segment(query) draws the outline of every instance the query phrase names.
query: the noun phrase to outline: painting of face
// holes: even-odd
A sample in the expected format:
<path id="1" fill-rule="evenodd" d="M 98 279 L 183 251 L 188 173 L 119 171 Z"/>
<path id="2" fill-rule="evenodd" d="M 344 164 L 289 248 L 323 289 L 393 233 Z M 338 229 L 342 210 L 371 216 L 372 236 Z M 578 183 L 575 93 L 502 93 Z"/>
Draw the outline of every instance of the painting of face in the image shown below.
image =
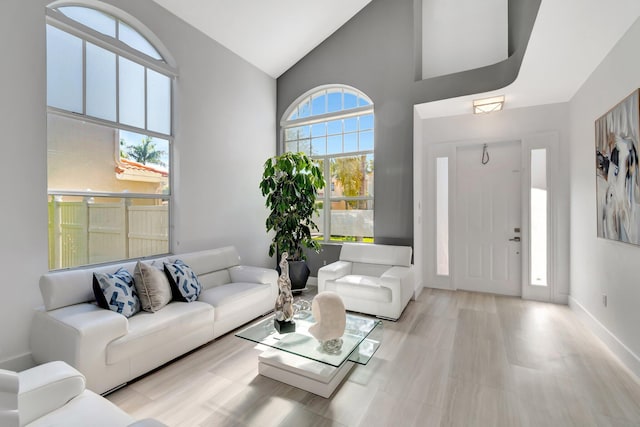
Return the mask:
<path id="1" fill-rule="evenodd" d="M 621 102 L 595 122 L 596 186 L 597 208 L 597 232 L 599 237 L 640 245 L 640 178 L 638 168 L 638 160 L 639 112 L 639 90 L 636 90 Z"/>

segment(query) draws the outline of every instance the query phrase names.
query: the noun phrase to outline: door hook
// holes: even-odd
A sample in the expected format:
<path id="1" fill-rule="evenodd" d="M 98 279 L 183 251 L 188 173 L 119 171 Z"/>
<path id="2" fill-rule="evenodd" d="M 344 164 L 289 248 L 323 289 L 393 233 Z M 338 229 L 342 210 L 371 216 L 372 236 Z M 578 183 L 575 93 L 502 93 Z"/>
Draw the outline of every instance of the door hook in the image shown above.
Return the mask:
<path id="1" fill-rule="evenodd" d="M 487 144 L 484 144 L 483 147 L 482 159 L 481 161 L 483 165 L 486 165 L 489 161 L 490 159 L 489 154 L 487 150 Z"/>

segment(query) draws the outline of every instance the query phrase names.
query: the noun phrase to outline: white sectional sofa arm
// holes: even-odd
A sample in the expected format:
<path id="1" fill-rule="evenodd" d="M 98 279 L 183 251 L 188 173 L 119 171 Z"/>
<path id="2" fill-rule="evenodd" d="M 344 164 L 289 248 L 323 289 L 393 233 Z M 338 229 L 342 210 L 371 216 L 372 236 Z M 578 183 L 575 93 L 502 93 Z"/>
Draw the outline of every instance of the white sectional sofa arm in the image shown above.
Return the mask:
<path id="1" fill-rule="evenodd" d="M 397 266 L 393 266 L 387 270 L 380 276 L 383 281 L 387 280 L 401 281 L 413 280 L 413 270 L 411 267 Z"/>
<path id="2" fill-rule="evenodd" d="M 352 268 L 352 262 L 348 261 L 337 261 L 322 267 L 318 271 L 318 292 L 321 292 L 325 290 L 325 285 L 327 280 L 335 280 L 341 277 L 351 274 Z"/>
<path id="3" fill-rule="evenodd" d="M 10 427 L 18 427 L 19 423 L 18 406 L 19 378 L 16 372 L 9 371 L 0 369 L 0 425 Z"/>
<path id="4" fill-rule="evenodd" d="M 81 303 L 46 312 L 41 309 L 36 311 L 33 321 L 30 343 L 33 357 L 36 363 L 42 363 L 58 360 L 64 361 L 83 372 L 93 372 L 106 364 L 106 347 L 111 341 L 124 336 L 128 333 L 128 320 L 123 316 L 112 311 L 103 309 L 91 303 Z"/>
<path id="5" fill-rule="evenodd" d="M 394 266 L 381 275 L 382 285 L 391 289 L 393 296 L 393 303 L 399 305 L 401 312 L 404 307 L 413 296 L 414 292 L 414 272 L 412 267 Z"/>
<path id="6" fill-rule="evenodd" d="M 55 361 L 16 373 L 16 372 L 0 370 L 0 427 L 49 427 L 53 426 L 80 427 L 92 426 L 101 427 L 124 427 L 134 425 L 148 427 L 166 427 L 165 425 L 154 420 L 148 419 L 135 424 L 133 418 L 106 399 L 85 388 L 85 377 L 77 370 L 61 361 Z"/>
<path id="7" fill-rule="evenodd" d="M 259 283 L 267 285 L 270 285 L 272 294 L 274 301 L 277 296 L 278 290 L 278 286 L 277 282 L 278 278 L 277 270 L 260 267 L 241 265 L 229 268 L 230 277 L 232 282 Z"/>
<path id="8" fill-rule="evenodd" d="M 20 385 L 19 395 L 20 423 L 24 425 L 53 411 L 66 405 L 69 401 L 83 393 L 85 389 L 85 378 L 80 372 L 63 362 L 57 361 L 34 367 L 22 372 L 18 373 Z"/>
<path id="9" fill-rule="evenodd" d="M 247 283 L 277 284 L 278 275 L 276 270 L 266 268 L 251 266 L 240 265 L 229 268 L 229 271 L 232 282 L 249 282 Z"/>

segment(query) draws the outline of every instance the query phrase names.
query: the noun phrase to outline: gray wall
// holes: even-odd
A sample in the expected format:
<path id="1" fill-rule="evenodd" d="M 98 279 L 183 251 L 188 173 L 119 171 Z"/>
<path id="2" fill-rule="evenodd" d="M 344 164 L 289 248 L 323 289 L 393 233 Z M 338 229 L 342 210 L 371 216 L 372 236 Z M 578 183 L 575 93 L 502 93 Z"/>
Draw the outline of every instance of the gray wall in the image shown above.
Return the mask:
<path id="1" fill-rule="evenodd" d="M 515 79 L 540 1 L 511 0 L 509 45 L 512 56 L 500 63 L 478 69 L 416 82 L 414 77 L 421 74 L 416 66 L 420 45 L 414 39 L 415 16 L 421 16 L 421 0 L 374 0 L 347 23 L 280 77 L 277 82 L 277 105 L 276 122 L 279 123 L 286 109 L 302 94 L 322 84 L 346 84 L 361 90 L 371 98 L 375 105 L 375 176 L 374 235 L 376 243 L 413 245 L 413 171 L 412 162 L 413 140 L 413 104 L 496 89 L 510 83 Z M 317 267 L 334 260 L 340 251 L 328 248 L 326 254 L 310 256 L 312 275 L 316 274 Z"/>
<path id="2" fill-rule="evenodd" d="M 176 82 L 174 163 L 172 171 L 174 198 L 171 227 L 174 253 L 178 253 L 233 244 L 247 263 L 266 266 L 272 263 L 267 256 L 269 239 L 264 230 L 264 220 L 267 214 L 258 186 L 264 160 L 275 154 L 275 126 L 276 84 L 275 80 L 149 0 L 109 0 L 108 2 L 134 16 L 158 36 L 177 62 L 179 76 Z M 4 59 L 0 68 L 0 125 L 3 130 L 3 151 L 5 163 L 0 170 L 0 181 L 3 185 L 0 219 L 3 228 L 0 240 L 0 266 L 5 274 L 0 284 L 0 367 L 25 368 L 31 363 L 28 342 L 29 329 L 34 307 L 42 305 L 38 284 L 39 276 L 47 271 L 47 226 L 45 42 L 45 0 L 3 0 L 0 19 L 0 50 Z"/>

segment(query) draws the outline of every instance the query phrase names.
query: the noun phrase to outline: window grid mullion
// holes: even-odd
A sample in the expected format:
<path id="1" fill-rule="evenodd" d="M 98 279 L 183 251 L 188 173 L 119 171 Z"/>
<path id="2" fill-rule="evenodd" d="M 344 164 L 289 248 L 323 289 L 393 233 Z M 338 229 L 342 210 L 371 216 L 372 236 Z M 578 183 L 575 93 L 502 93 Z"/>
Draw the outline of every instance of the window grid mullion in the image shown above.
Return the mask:
<path id="1" fill-rule="evenodd" d="M 168 164 L 172 163 L 172 152 L 173 138 L 172 134 L 174 114 L 173 95 L 175 72 L 168 64 L 159 62 L 119 41 L 120 27 L 116 24 L 116 40 L 97 32 L 91 28 L 71 20 L 62 14 L 52 9 L 47 9 L 46 26 L 55 29 L 81 40 L 81 72 L 77 73 L 77 59 L 74 62 L 73 82 L 76 89 L 78 74 L 81 79 L 81 104 L 78 109 L 76 100 L 71 110 L 46 105 L 49 119 L 57 120 L 62 126 L 93 125 L 102 127 L 101 134 L 90 142 L 101 144 L 103 134 L 113 141 L 115 152 L 111 148 L 109 154 L 100 150 L 98 154 L 102 158 L 115 155 L 116 175 L 121 172 L 116 169 L 120 162 L 119 130 L 124 130 L 168 141 Z M 154 186 L 148 193 L 118 192 L 119 186 L 108 183 L 103 188 L 117 191 L 94 191 L 73 189 L 85 187 L 61 175 L 63 179 L 47 180 L 47 191 L 51 202 L 76 204 L 76 198 L 82 199 L 85 204 L 84 212 L 89 215 L 89 205 L 101 210 L 101 203 L 112 203 L 108 200 L 102 200 L 94 206 L 92 198 L 121 199 L 128 207 L 130 199 L 144 199 L 155 202 L 146 202 L 142 204 L 161 208 L 160 213 L 154 211 L 145 223 L 150 221 L 166 230 L 161 243 L 156 242 L 156 235 L 142 231 L 143 238 L 154 241 L 154 247 L 136 252 L 144 252 L 139 255 L 129 253 L 131 247 L 126 245 L 123 252 L 119 249 L 111 251 L 107 256 L 107 263 L 119 260 L 123 256 L 122 260 L 159 255 L 168 252 L 172 244 L 171 215 L 172 196 L 171 187 L 172 175 L 167 175 L 172 166 L 156 181 L 150 181 L 153 186 L 157 185 L 162 190 L 159 194 Z M 120 58 L 126 58 L 144 68 L 144 121 L 141 127 L 120 123 L 120 88 L 124 80 L 120 75 Z M 148 130 L 150 119 L 148 112 L 149 104 L 149 70 L 154 70 L 169 79 L 169 88 L 171 92 L 169 97 L 170 117 L 169 134 Z M 95 78 L 100 76 L 105 56 L 104 50 L 115 57 L 115 66 L 108 71 L 115 69 L 115 85 L 109 85 L 108 99 L 115 99 L 115 120 L 110 110 L 108 115 L 99 113 L 94 107 L 95 103 L 103 101 L 95 89 L 103 83 Z M 87 253 L 64 261 L 64 265 L 57 259 L 62 243 L 58 242 L 50 247 L 49 258 L 50 269 L 73 268 L 87 264 L 96 265 L 96 258 L 92 258 L 90 247 L 91 236 L 88 230 L 84 235 L 78 235 L 77 240 L 86 244 Z M 80 133 L 75 133 L 68 139 L 72 142 L 83 140 Z M 124 235 L 131 232 L 128 226 L 128 215 L 125 211 L 124 216 L 125 229 Z M 92 113 L 108 117 L 108 119 L 93 116 L 88 114 L 89 101 L 91 101 Z M 83 156 L 93 156 L 93 150 L 88 145 L 86 150 L 82 151 Z M 67 128 L 53 126 L 53 135 L 58 136 L 56 132 L 67 131 Z M 92 100 L 88 98 L 88 89 L 92 89 Z M 75 148 L 69 145 L 64 148 L 69 152 Z M 49 142 L 52 135 L 49 127 L 47 134 Z M 74 55 L 77 57 L 77 44 L 74 44 Z M 110 90 L 115 90 L 115 97 L 111 98 Z M 90 173 L 89 169 L 82 169 L 83 173 Z M 61 118 L 74 120 L 66 123 Z M 140 187 L 137 191 L 146 191 L 146 188 Z M 112 179 L 117 183 L 118 175 Z M 67 245 L 75 245 L 74 240 Z M 67 196 L 72 199 L 63 201 Z M 92 65 L 92 69 L 88 70 L 88 65 Z M 88 77 L 92 77 L 92 81 L 88 82 Z M 93 49 L 88 49 L 90 43 Z M 49 185 L 57 187 L 52 189 Z"/>
<path id="2" fill-rule="evenodd" d="M 116 54 L 116 123 L 120 123 L 120 67 L 120 56 Z M 117 34 L 117 30 L 118 26 L 116 24 L 116 36 Z"/>
<path id="3" fill-rule="evenodd" d="M 145 130 L 148 129 L 148 75 L 148 68 L 144 66 L 144 126 Z"/>
<path id="4" fill-rule="evenodd" d="M 128 59 L 144 68 L 144 122 L 143 131 L 148 133 L 148 82 L 148 71 L 150 68 L 143 63 L 123 56 L 112 50 L 102 46 L 98 44 L 95 45 L 116 54 L 116 117 L 115 124 L 120 127 L 126 126 L 120 122 L 120 58 Z M 78 35 L 82 42 L 82 107 L 81 115 L 85 117 L 92 117 L 87 114 L 87 40 Z M 171 76 L 161 72 L 159 73 L 166 76 L 171 80 Z M 170 96 L 170 102 L 173 102 L 173 96 Z M 113 123 L 107 120 L 104 122 Z M 170 87 L 173 87 L 172 82 Z M 61 31 L 67 31 L 63 29 Z M 137 129 L 141 128 L 133 127 Z M 68 33 L 74 35 L 76 34 Z"/>
<path id="5" fill-rule="evenodd" d="M 332 203 L 338 202 L 374 202 L 374 194 L 363 196 L 342 196 L 332 197 L 331 186 L 332 181 L 331 170 L 331 161 L 335 159 L 362 156 L 368 156 L 374 153 L 373 149 L 361 150 L 361 132 L 373 132 L 373 128 L 364 130 L 361 129 L 360 118 L 374 112 L 373 103 L 344 110 L 347 88 L 343 87 L 339 89 L 341 110 L 329 112 L 329 89 L 325 87 L 317 92 L 309 94 L 295 105 L 293 112 L 289 112 L 285 117 L 290 117 L 295 111 L 299 117 L 302 106 L 308 105 L 310 109 L 310 116 L 288 120 L 283 120 L 281 124 L 282 152 L 293 151 L 297 146 L 297 151 L 305 151 L 300 145 L 302 141 L 309 141 L 309 154 L 312 159 L 323 161 L 324 168 L 323 173 L 327 184 L 322 198 L 323 204 L 323 242 L 331 242 L 332 233 L 331 226 Z M 313 153 L 313 136 L 311 132 L 311 125 L 339 120 L 343 123 L 340 132 L 329 134 L 328 125 L 324 134 L 325 153 L 318 155 Z M 313 115 L 313 98 L 324 95 L 325 113 Z M 329 137 L 341 137 L 341 152 L 329 154 Z M 346 130 L 344 121 L 351 118 L 357 118 L 355 130 Z M 310 133 L 308 138 L 301 138 L 300 129 L 309 127 Z M 291 139 L 287 138 L 287 130 L 296 130 L 296 135 Z M 354 141 L 346 142 L 346 135 L 354 137 Z M 359 98 L 366 97 L 356 90 L 354 94 Z M 288 145 L 297 144 L 290 151 Z"/>
<path id="6" fill-rule="evenodd" d="M 47 192 L 48 196 L 68 196 L 91 197 L 107 197 L 111 198 L 134 199 L 155 199 L 168 200 L 171 198 L 171 194 L 162 194 L 140 193 L 111 192 L 94 192 L 78 191 L 56 190 L 48 190 Z"/>
<path id="7" fill-rule="evenodd" d="M 46 111 L 49 113 L 78 120 L 80 116 L 82 120 L 91 123 L 107 127 L 124 130 L 136 133 L 148 135 L 149 136 L 167 140 L 171 143 L 174 139 L 173 135 L 161 133 L 133 126 L 102 119 L 91 116 L 74 113 L 66 110 L 48 106 Z"/>
<path id="8" fill-rule="evenodd" d="M 324 97 L 325 107 L 324 111 L 327 112 L 329 112 L 328 92 L 326 89 L 324 92 Z"/>
<path id="9" fill-rule="evenodd" d="M 285 129 L 289 128 L 314 124 L 328 121 L 361 116 L 374 112 L 373 108 L 370 104 L 369 106 L 363 106 L 337 112 L 326 113 L 321 115 L 285 121 L 280 125 Z"/>
<path id="10" fill-rule="evenodd" d="M 87 41 L 82 38 L 82 114 L 86 116 L 86 108 L 87 104 L 86 100 L 87 96 L 87 58 L 86 47 Z"/>
<path id="11" fill-rule="evenodd" d="M 337 197 L 330 197 L 330 201 L 332 202 L 341 201 L 363 201 L 374 200 L 373 196 L 341 196 Z"/>
<path id="12" fill-rule="evenodd" d="M 325 242 L 330 241 L 331 231 L 331 205 L 330 207 L 331 184 L 330 163 L 326 157 L 324 163 L 325 187 L 323 207 L 324 215 L 324 229 L 323 238 Z"/>
<path id="13" fill-rule="evenodd" d="M 160 73 L 173 77 L 177 77 L 177 71 L 172 67 L 166 63 L 153 58 L 137 50 L 132 48 L 119 40 L 106 36 L 67 17 L 61 13 L 47 8 L 47 24 L 51 25 L 63 31 L 73 35 L 126 58 L 146 66 Z"/>

